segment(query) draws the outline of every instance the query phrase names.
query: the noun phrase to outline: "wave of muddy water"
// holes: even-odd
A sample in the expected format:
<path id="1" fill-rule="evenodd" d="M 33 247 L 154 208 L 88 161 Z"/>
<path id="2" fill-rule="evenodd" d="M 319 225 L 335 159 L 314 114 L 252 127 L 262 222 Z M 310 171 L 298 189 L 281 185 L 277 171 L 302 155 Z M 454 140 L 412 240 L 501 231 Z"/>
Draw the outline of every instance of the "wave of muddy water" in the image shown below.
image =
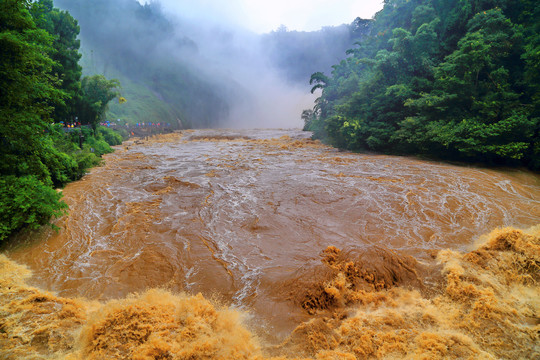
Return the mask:
<path id="1" fill-rule="evenodd" d="M 320 351 L 336 351 L 329 338 L 341 331 L 355 304 L 379 305 L 396 286 L 413 292 L 394 294 L 393 301 L 414 307 L 448 288 L 449 254 L 442 261 L 440 250 L 449 249 L 460 254 L 476 250 L 473 240 L 497 227 L 508 226 L 527 228 L 540 223 L 540 176 L 524 171 L 503 171 L 457 166 L 408 158 L 340 152 L 308 139 L 309 133 L 292 130 L 196 130 L 128 143 L 105 157 L 105 164 L 63 190 L 64 198 L 70 207 L 70 214 L 57 222 L 60 232 L 45 229 L 29 237 L 16 239 L 17 245 L 3 251 L 13 260 L 30 268 L 33 274 L 30 284 L 54 291 L 61 299 L 79 297 L 100 300 L 117 299 L 152 288 L 163 288 L 176 293 L 202 294 L 250 314 L 250 327 L 274 344 L 286 339 L 287 348 L 299 354 L 329 358 L 348 358 L 336 352 L 325 357 Z M 525 323 L 538 328 L 537 303 L 527 305 L 534 314 L 527 313 Z M 540 258 L 532 258 L 534 284 Z M 378 355 L 359 352 L 355 356 L 365 357 Z M 323 331 L 314 320 L 318 315 Z"/>

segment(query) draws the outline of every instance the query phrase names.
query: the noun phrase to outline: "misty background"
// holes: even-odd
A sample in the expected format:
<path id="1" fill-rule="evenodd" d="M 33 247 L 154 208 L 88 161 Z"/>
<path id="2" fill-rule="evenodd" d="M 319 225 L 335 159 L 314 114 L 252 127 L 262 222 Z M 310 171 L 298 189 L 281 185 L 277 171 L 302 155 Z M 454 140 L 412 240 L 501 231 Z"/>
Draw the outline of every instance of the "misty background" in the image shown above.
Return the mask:
<path id="1" fill-rule="evenodd" d="M 108 119 L 112 121 L 119 119 L 123 122 L 165 122 L 181 128 L 230 127 L 258 128 L 271 127 L 302 127 L 301 113 L 303 109 L 312 108 L 316 95 L 311 94 L 309 80 L 312 73 L 319 71 L 330 73 L 333 65 L 338 63 L 346 56 L 345 52 L 370 31 L 370 21 L 351 16 L 351 24 L 325 27 L 317 31 L 289 31 L 284 25 L 266 34 L 258 34 L 235 24 L 227 18 L 221 19 L 215 15 L 206 17 L 203 11 L 184 13 L 180 10 L 166 10 L 158 1 L 142 4 L 135 0 L 55 0 L 55 6 L 67 10 L 79 21 L 82 59 L 81 64 L 86 75 L 101 73 L 107 77 L 119 79 L 122 85 L 121 93 L 127 100 L 125 104 L 111 103 Z"/>

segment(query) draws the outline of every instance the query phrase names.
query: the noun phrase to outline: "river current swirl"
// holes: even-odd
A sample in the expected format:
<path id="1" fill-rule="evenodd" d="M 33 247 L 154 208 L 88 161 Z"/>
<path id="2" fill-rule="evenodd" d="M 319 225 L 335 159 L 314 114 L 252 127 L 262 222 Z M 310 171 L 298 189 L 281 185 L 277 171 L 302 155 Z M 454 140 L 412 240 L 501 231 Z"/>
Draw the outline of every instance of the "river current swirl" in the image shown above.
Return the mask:
<path id="1" fill-rule="evenodd" d="M 281 339 L 311 314 L 309 302 L 294 302 L 294 292 L 301 293 L 307 284 L 297 281 L 321 264 L 321 259 L 344 249 L 352 254 L 364 254 L 365 261 L 382 264 L 394 255 L 413 260 L 422 270 L 414 270 L 424 285 L 440 281 L 429 272 L 437 267 L 436 254 L 445 248 L 464 253 L 473 249 L 475 239 L 497 227 L 508 226 L 526 228 L 540 223 L 540 176 L 526 171 L 490 169 L 420 160 L 415 158 L 343 152 L 309 139 L 310 134 L 297 130 L 195 130 L 127 142 L 105 157 L 104 165 L 94 169 L 80 181 L 68 185 L 62 192 L 70 208 L 69 215 L 57 221 L 60 231 L 44 229 L 28 238 L 18 239 L 19 245 L 6 250 L 10 258 L 29 267 L 33 271 L 32 284 L 57 292 L 59 296 L 104 300 L 121 298 L 131 293 L 159 287 L 174 292 L 201 293 L 207 298 L 215 297 L 225 304 L 251 313 L 255 323 Z M 335 260 L 324 260 L 332 266 Z"/>

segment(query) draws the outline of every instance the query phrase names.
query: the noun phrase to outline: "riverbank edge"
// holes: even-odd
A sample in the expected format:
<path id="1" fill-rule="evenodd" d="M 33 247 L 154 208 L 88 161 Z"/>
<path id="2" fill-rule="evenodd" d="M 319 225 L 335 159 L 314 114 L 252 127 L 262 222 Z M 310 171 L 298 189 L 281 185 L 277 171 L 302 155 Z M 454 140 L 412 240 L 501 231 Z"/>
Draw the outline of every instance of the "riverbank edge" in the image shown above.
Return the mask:
<path id="1" fill-rule="evenodd" d="M 40 171 L 44 174 L 8 175 L 0 176 L 0 245 L 9 244 L 18 234 L 38 229 L 42 226 L 47 225 L 54 227 L 54 220 L 66 214 L 69 208 L 62 199 L 62 189 L 71 182 L 80 180 L 92 168 L 102 165 L 102 155 L 116 151 L 112 146 L 117 146 L 129 139 L 134 139 L 172 132 L 172 129 L 165 129 L 143 128 L 132 131 L 122 128 L 118 129 L 111 127 L 99 126 L 95 132 L 89 127 L 66 127 L 61 124 L 51 124 L 44 130 L 45 136 L 45 146 L 49 148 L 49 153 L 42 155 Z"/>

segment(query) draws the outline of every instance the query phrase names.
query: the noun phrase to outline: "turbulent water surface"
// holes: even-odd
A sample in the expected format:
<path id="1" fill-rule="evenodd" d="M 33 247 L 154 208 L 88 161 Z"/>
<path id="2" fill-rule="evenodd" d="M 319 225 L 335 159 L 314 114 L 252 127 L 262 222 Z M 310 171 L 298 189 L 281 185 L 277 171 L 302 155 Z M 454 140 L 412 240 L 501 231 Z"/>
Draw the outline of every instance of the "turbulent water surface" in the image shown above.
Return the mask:
<path id="1" fill-rule="evenodd" d="M 322 311 L 360 301 L 349 297 L 340 304 L 332 289 L 342 293 L 346 289 L 389 290 L 395 285 L 416 289 L 428 297 L 435 296 L 425 289 L 442 284 L 441 261 L 435 259 L 440 250 L 449 249 L 463 253 L 475 249 L 475 239 L 497 227 L 508 226 L 526 228 L 540 223 L 540 177 L 524 171 L 505 171 L 452 165 L 409 158 L 341 152 L 310 140 L 309 133 L 293 130 L 196 130 L 127 143 L 105 158 L 105 164 L 63 190 L 65 201 L 71 206 L 69 215 L 58 221 L 59 232 L 44 229 L 5 251 L 9 258 L 30 268 L 33 273 L 31 284 L 56 292 L 58 296 L 105 300 L 122 298 L 131 293 L 159 287 L 175 293 L 201 294 L 250 314 L 252 327 L 280 342 L 296 327 Z M 301 352 L 308 355 L 319 349 L 315 348 Z M 339 279 L 336 274 L 344 274 L 341 289 Z"/>

